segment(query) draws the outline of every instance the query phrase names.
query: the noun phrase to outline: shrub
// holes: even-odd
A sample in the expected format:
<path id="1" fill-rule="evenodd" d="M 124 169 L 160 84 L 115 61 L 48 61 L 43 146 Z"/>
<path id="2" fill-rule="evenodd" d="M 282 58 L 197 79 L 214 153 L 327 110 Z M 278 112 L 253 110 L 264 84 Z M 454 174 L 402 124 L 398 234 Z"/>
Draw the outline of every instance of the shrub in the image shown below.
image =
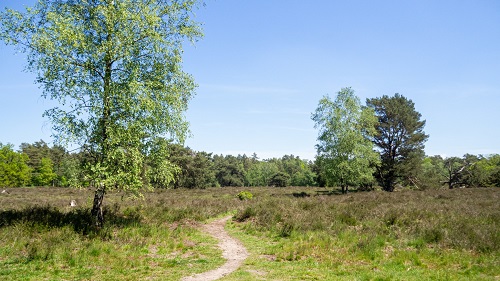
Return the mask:
<path id="1" fill-rule="evenodd" d="M 249 200 L 253 198 L 253 194 L 248 191 L 243 191 L 237 194 L 237 198 L 239 198 L 241 200 Z"/>

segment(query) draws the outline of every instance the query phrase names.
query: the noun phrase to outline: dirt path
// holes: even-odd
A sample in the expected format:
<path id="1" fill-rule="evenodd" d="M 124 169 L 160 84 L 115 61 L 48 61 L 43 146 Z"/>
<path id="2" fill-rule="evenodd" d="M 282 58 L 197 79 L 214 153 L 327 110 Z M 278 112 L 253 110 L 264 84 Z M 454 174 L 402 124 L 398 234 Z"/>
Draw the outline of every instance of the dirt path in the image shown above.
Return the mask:
<path id="1" fill-rule="evenodd" d="M 210 271 L 183 278 L 182 281 L 203 281 L 216 280 L 236 270 L 248 256 L 248 252 L 242 244 L 237 239 L 230 237 L 224 229 L 225 223 L 233 216 L 229 216 L 216 220 L 208 224 L 202 226 L 202 230 L 208 233 L 220 241 L 218 245 L 223 251 L 222 255 L 227 261 L 225 264 L 218 268 Z"/>

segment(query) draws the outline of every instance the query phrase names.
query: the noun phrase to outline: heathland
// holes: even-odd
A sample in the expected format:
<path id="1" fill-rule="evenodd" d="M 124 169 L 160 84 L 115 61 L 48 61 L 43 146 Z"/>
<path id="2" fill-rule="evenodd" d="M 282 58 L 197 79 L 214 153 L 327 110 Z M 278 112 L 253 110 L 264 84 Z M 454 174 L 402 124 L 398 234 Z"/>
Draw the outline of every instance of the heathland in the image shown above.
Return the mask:
<path id="1" fill-rule="evenodd" d="M 250 255 L 239 269 L 220 280 L 498 280 L 500 273 L 500 190 L 496 188 L 437 189 L 423 191 L 413 190 L 354 192 L 342 195 L 336 190 L 315 187 L 255 188 L 158 189 L 153 192 L 146 192 L 143 199 L 135 200 L 127 199 L 122 192 L 108 194 L 104 203 L 106 220 L 103 228 L 98 231 L 88 224 L 94 192 L 88 189 L 52 188 L 10 188 L 0 195 L 0 280 L 179 280 L 183 277 L 217 268 L 224 263 L 217 241 L 199 229 L 200 225 L 219 217 L 233 215 L 225 229 L 245 245 Z M 69 206 L 73 199 L 77 206 Z"/>

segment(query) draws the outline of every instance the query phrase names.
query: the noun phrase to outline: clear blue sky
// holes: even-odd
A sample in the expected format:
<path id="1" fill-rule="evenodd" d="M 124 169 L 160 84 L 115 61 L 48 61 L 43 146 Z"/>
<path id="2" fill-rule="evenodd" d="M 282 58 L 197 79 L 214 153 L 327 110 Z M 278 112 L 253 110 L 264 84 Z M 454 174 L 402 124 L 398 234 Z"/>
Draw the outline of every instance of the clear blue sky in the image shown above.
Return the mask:
<path id="1" fill-rule="evenodd" d="M 322 95 L 333 95 L 344 87 L 352 87 L 363 102 L 368 98 L 399 93 L 414 101 L 416 108 L 427 122 L 425 132 L 430 135 L 425 150 L 428 155 L 461 156 L 466 153 L 479 154 L 500 153 L 500 1 L 494 0 L 445 1 L 425 0 L 391 1 L 277 0 L 206 0 L 207 5 L 196 12 L 197 19 L 204 23 L 205 37 L 193 46 L 185 46 L 184 66 L 186 71 L 194 75 L 199 87 L 186 115 L 191 124 L 192 137 L 185 143 L 195 150 L 226 154 L 256 154 L 261 158 L 280 157 L 288 153 L 308 159 L 314 159 L 317 133 L 310 118 Z M 0 142 L 18 145 L 23 142 L 32 142 L 42 139 L 51 143 L 51 125 L 41 116 L 44 110 L 52 107 L 55 103 L 40 98 L 40 90 L 33 84 L 34 76 L 22 71 L 25 63 L 23 54 L 15 54 L 12 48 L 0 44 Z M 1 0 L 0 7 L 21 8 L 23 4 L 32 5 L 34 0 Z"/>

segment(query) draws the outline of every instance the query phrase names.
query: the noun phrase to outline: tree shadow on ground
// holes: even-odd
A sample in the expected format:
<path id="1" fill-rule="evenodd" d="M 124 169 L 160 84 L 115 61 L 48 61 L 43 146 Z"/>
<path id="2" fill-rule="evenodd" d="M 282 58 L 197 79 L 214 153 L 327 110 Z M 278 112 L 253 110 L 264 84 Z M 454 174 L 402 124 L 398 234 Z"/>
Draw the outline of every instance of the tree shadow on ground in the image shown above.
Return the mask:
<path id="1" fill-rule="evenodd" d="M 6 227 L 20 223 L 26 224 L 33 227 L 38 226 L 52 228 L 56 228 L 68 226 L 72 227 L 75 232 L 86 235 L 97 231 L 92 224 L 91 208 L 77 208 L 68 212 L 64 212 L 55 207 L 49 205 L 47 206 L 30 206 L 20 210 L 4 210 L 0 211 L 0 228 Z M 139 214 L 137 213 L 126 216 L 119 214 L 117 207 L 110 207 L 106 206 L 104 209 L 105 226 L 116 226 L 120 227 L 125 226 L 139 224 L 141 219 Z"/>
<path id="2" fill-rule="evenodd" d="M 292 195 L 293 197 L 298 198 L 304 198 L 312 196 L 308 193 L 303 191 L 301 192 L 293 192 Z"/>
<path id="3" fill-rule="evenodd" d="M 285 196 L 289 196 L 297 198 L 305 198 L 313 196 L 326 196 L 339 195 L 343 195 L 342 191 L 340 189 L 336 189 L 328 190 L 324 189 L 326 190 L 316 190 L 316 191 L 312 193 L 304 192 L 305 191 L 299 192 L 294 192 L 285 194 Z M 353 188 L 353 190 L 349 190 L 348 194 L 349 193 L 354 193 L 361 192 Z"/>
<path id="4" fill-rule="evenodd" d="M 326 190 L 317 190 L 316 192 L 316 196 L 320 196 L 324 195 L 328 196 L 337 195 L 346 195 L 344 194 L 343 194 L 341 189 L 336 189 L 328 190 L 324 189 Z M 370 190 L 351 189 L 350 188 L 346 194 L 355 193 L 366 192 Z"/>

